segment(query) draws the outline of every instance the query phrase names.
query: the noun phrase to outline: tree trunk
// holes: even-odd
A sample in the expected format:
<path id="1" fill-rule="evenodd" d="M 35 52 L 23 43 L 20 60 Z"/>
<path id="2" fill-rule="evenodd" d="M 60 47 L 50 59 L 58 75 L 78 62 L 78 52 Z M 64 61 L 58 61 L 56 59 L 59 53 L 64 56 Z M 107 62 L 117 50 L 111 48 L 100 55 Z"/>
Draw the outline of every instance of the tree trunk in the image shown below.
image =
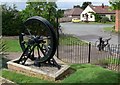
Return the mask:
<path id="1" fill-rule="evenodd" d="M 115 30 L 117 33 L 120 29 L 120 10 L 116 10 L 116 15 L 115 26 Z"/>

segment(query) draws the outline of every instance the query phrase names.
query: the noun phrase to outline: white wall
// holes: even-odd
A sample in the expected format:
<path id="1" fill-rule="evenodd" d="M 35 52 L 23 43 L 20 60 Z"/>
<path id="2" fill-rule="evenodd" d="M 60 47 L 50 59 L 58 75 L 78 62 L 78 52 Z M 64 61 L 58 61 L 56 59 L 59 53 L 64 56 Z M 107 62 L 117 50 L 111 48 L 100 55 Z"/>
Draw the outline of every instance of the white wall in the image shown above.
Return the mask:
<path id="1" fill-rule="evenodd" d="M 104 15 L 109 18 L 110 21 L 111 19 L 111 15 L 109 14 Z"/>
<path id="2" fill-rule="evenodd" d="M 81 21 L 85 21 L 87 19 L 81 15 L 88 13 L 86 14 L 88 14 L 88 21 L 95 21 L 95 16 L 91 13 L 88 12 L 94 12 L 94 9 L 93 11 L 89 5 L 88 5 L 82 13 L 81 12 L 80 19 Z M 91 15 L 92 17 L 93 18 L 90 17 Z"/>

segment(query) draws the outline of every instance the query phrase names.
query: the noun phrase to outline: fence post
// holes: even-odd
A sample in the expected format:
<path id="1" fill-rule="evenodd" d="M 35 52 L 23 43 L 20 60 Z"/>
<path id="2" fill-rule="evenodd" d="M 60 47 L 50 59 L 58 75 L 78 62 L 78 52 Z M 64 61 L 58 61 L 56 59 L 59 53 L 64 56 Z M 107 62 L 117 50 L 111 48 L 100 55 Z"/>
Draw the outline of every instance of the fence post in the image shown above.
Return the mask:
<path id="1" fill-rule="evenodd" d="M 88 59 L 88 63 L 90 63 L 91 51 L 91 43 L 89 41 L 89 48 Z"/>
<path id="2" fill-rule="evenodd" d="M 59 27 L 58 16 L 56 17 L 57 25 L 57 34 L 56 32 L 57 36 L 56 34 L 57 38 L 57 58 L 59 58 Z M 58 10 L 57 13 L 58 15 Z"/>

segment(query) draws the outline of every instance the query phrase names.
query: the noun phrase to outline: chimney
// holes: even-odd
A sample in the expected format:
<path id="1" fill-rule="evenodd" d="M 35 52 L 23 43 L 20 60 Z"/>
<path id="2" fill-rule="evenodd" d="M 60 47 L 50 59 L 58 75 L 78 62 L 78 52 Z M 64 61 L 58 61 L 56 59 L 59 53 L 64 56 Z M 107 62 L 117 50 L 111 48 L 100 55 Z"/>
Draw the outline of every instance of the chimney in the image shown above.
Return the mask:
<path id="1" fill-rule="evenodd" d="M 102 3 L 102 8 L 104 8 L 104 3 Z"/>

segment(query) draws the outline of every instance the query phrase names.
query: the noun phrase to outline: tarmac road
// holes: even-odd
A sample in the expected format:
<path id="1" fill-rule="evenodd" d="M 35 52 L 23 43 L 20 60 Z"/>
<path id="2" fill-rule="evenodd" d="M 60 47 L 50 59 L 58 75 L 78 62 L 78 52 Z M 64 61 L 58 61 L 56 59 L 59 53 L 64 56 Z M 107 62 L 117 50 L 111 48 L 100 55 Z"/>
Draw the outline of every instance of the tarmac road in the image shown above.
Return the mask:
<path id="1" fill-rule="evenodd" d="M 73 34 L 77 36 L 81 39 L 92 43 L 95 43 L 96 39 L 97 41 L 100 36 L 106 39 L 111 37 L 113 39 L 110 40 L 110 44 L 116 44 L 114 45 L 118 44 L 118 39 L 119 41 L 118 37 L 119 38 L 117 34 L 113 34 L 109 32 L 104 32 L 103 29 L 105 27 L 111 27 L 114 25 L 112 24 L 85 24 L 75 23 L 70 22 L 66 23 L 62 23 L 60 24 L 61 26 L 62 32 L 66 34 Z"/>

